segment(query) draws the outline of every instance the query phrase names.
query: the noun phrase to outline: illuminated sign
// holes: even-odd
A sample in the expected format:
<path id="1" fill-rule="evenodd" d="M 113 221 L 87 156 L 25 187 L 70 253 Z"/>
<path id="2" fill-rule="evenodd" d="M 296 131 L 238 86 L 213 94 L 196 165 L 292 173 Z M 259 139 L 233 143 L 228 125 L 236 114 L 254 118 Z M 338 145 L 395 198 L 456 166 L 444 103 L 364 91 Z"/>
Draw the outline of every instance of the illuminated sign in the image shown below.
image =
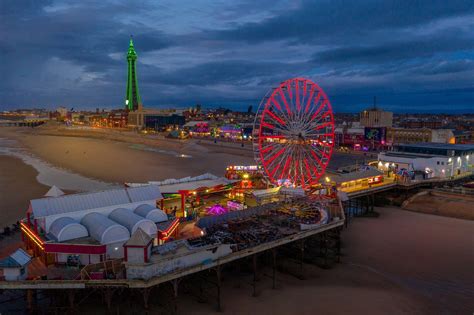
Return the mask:
<path id="1" fill-rule="evenodd" d="M 251 165 L 249 166 L 230 166 L 226 169 L 232 170 L 241 171 L 256 171 L 260 169 L 260 167 L 256 165 Z"/>

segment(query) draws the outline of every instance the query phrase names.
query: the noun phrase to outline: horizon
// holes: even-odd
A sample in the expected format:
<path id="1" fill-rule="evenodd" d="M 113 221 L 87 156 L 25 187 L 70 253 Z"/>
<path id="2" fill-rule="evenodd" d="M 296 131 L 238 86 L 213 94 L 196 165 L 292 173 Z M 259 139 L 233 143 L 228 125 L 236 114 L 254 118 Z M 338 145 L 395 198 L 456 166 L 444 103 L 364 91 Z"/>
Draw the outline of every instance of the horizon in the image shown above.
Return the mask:
<path id="1" fill-rule="evenodd" d="M 199 104 L 202 109 L 208 110 L 219 109 L 217 108 L 229 109 L 233 111 L 246 112 L 249 106 L 252 106 L 252 111 L 254 114 L 259 107 L 249 103 L 239 104 L 225 104 L 216 102 L 207 104 L 195 103 L 187 105 L 177 105 L 169 104 L 144 106 L 144 108 L 153 109 L 177 109 L 179 110 L 192 108 Z M 56 104 L 58 105 L 46 106 L 22 106 L 1 108 L 2 111 L 30 110 L 34 109 L 43 110 L 54 111 L 59 107 L 64 107 L 68 109 L 74 108 L 72 109 L 76 112 L 81 111 L 86 111 L 107 110 L 105 111 L 124 109 L 124 106 L 120 107 L 106 106 L 69 106 L 66 104 Z M 383 110 L 392 112 L 396 115 L 452 115 L 460 115 L 458 114 L 474 115 L 474 109 L 469 106 L 469 109 L 457 108 L 451 111 L 437 111 L 432 109 L 408 111 L 395 110 L 391 110 L 389 106 L 377 104 L 377 107 Z M 333 107 L 334 114 L 359 114 L 364 110 L 371 108 L 374 104 L 362 104 L 355 107 L 354 111 L 343 110 L 345 111 L 339 111 Z"/>

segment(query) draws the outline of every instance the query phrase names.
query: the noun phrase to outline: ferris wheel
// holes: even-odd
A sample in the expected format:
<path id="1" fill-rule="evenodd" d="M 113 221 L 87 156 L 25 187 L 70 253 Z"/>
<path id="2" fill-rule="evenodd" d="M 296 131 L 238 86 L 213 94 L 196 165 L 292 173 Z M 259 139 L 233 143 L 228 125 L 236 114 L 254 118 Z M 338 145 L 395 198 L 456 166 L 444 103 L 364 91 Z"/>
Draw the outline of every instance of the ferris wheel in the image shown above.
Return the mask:
<path id="1" fill-rule="evenodd" d="M 274 88 L 268 92 L 261 102 L 255 117 L 253 133 L 253 145 L 255 158 L 258 164 L 263 168 L 265 177 L 272 183 L 279 186 L 307 187 L 318 182 L 319 178 L 323 175 L 332 155 L 334 144 L 334 118 L 330 102 L 324 91 L 315 83 L 310 80 L 302 78 L 293 78 L 281 83 L 278 87 Z"/>

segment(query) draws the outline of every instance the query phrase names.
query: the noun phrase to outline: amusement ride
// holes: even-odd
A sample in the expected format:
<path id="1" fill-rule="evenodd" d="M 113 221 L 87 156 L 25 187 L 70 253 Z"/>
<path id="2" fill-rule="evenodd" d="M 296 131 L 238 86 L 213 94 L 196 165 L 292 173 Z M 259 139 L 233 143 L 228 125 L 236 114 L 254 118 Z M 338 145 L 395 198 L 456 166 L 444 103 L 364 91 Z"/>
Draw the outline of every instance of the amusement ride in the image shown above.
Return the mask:
<path id="1" fill-rule="evenodd" d="M 313 81 L 303 78 L 294 78 L 285 81 L 275 88 L 268 91 L 260 104 L 255 117 L 253 132 L 253 149 L 256 162 L 262 168 L 265 178 L 274 185 L 280 186 L 308 188 L 318 183 L 318 181 L 325 172 L 333 152 L 335 126 L 332 108 L 326 93 Z"/>

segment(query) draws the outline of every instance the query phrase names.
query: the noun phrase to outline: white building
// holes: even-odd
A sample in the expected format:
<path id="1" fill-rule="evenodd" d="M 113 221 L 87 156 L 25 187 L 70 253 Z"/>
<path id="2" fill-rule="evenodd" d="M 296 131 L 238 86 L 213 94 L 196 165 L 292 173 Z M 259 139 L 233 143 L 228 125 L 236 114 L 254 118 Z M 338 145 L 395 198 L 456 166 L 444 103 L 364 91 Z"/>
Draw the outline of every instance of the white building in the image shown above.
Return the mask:
<path id="1" fill-rule="evenodd" d="M 420 143 L 418 144 L 405 144 L 396 146 L 395 151 L 381 152 L 378 156 L 378 169 L 385 171 L 396 171 L 404 168 L 409 171 L 424 172 L 426 178 L 444 178 L 463 174 L 473 171 L 474 145 L 450 144 L 428 143 Z"/>
<path id="2" fill-rule="evenodd" d="M 28 277 L 27 267 L 31 261 L 31 256 L 22 249 L 20 248 L 13 253 L 9 256 L 1 260 L 0 261 L 0 268 L 3 272 L 3 276 L 6 281 L 17 281 L 24 280 Z"/>

